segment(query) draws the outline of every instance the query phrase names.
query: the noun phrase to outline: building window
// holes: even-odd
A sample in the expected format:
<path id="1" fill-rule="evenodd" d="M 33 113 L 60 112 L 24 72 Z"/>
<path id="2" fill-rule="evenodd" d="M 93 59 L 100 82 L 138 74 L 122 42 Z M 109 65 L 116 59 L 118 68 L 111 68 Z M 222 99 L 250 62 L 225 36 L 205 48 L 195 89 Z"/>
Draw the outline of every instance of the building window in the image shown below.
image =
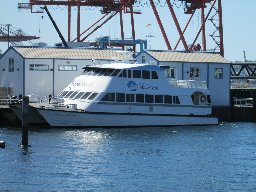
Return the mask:
<path id="1" fill-rule="evenodd" d="M 142 63 L 145 63 L 145 56 L 142 56 Z"/>
<path id="2" fill-rule="evenodd" d="M 30 64 L 29 69 L 32 71 L 49 71 L 49 65 L 43 64 Z"/>
<path id="3" fill-rule="evenodd" d="M 58 65 L 58 71 L 77 71 L 77 66 L 75 65 Z"/>
<path id="4" fill-rule="evenodd" d="M 14 58 L 9 58 L 9 72 L 14 72 Z"/>
<path id="5" fill-rule="evenodd" d="M 215 79 L 223 79 L 223 68 L 215 68 L 214 75 Z"/>
<path id="6" fill-rule="evenodd" d="M 190 78 L 199 77 L 200 75 L 200 69 L 195 67 L 191 67 L 190 70 Z"/>
<path id="7" fill-rule="evenodd" d="M 175 67 L 169 67 L 171 68 L 167 69 L 167 78 L 176 78 L 176 74 Z"/>

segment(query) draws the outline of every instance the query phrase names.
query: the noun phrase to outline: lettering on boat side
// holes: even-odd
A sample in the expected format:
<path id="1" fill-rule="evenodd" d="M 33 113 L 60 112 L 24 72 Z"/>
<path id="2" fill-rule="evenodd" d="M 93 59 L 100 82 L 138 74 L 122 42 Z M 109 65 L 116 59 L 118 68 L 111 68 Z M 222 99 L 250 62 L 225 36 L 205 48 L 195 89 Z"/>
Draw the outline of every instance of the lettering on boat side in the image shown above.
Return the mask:
<path id="1" fill-rule="evenodd" d="M 81 82 L 74 82 L 70 85 L 72 86 L 81 87 L 90 87 L 94 84 L 93 83 Z"/>
<path id="2" fill-rule="evenodd" d="M 128 87 L 130 91 L 137 91 L 139 89 L 148 90 L 146 89 L 158 90 L 158 86 L 154 86 L 147 83 L 140 83 L 138 84 L 133 81 L 129 81 L 127 84 L 127 88 Z"/>

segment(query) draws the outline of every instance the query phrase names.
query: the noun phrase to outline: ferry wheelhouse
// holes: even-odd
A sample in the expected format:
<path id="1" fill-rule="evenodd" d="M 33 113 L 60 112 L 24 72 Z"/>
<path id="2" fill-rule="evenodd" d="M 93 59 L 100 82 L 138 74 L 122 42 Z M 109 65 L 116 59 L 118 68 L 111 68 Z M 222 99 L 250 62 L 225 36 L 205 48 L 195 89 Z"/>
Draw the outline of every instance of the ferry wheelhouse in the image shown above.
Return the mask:
<path id="1" fill-rule="evenodd" d="M 211 101 L 210 94 L 205 82 L 199 82 L 192 80 L 184 81 L 176 81 L 172 80 L 167 77 L 165 68 L 157 65 L 116 63 L 114 64 L 107 64 L 99 66 L 88 66 L 84 68 L 84 72 L 73 80 L 52 102 L 51 106 L 38 106 L 37 110 L 51 126 L 66 126 L 71 127 L 75 126 L 88 127 L 124 127 L 155 126 L 190 125 L 195 125 L 218 124 L 218 119 L 211 116 Z"/>

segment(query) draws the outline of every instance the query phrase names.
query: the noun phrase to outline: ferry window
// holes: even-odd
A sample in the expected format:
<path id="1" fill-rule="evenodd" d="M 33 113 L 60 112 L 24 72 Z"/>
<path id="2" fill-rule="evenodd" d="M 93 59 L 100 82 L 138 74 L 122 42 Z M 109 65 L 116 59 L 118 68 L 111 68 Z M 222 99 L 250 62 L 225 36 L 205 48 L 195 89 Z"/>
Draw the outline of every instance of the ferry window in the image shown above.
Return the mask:
<path id="1" fill-rule="evenodd" d="M 158 79 L 158 76 L 156 71 L 151 71 L 151 75 L 152 79 Z"/>
<path id="2" fill-rule="evenodd" d="M 142 56 L 142 63 L 145 63 L 145 56 Z"/>
<path id="3" fill-rule="evenodd" d="M 120 69 L 116 69 L 116 71 L 115 69 L 111 76 L 117 76 L 121 70 Z"/>
<path id="4" fill-rule="evenodd" d="M 166 95 L 164 95 L 164 103 L 172 104 L 172 96 Z"/>
<path id="5" fill-rule="evenodd" d="M 210 95 L 207 95 L 207 99 L 208 103 L 211 103 L 211 99 Z"/>
<path id="6" fill-rule="evenodd" d="M 126 102 L 134 102 L 134 94 L 126 94 Z"/>
<path id="7" fill-rule="evenodd" d="M 195 67 L 191 67 L 190 70 L 190 78 L 199 77 L 200 73 L 200 69 Z"/>
<path id="8" fill-rule="evenodd" d="M 144 94 L 136 94 L 136 102 L 143 103 L 144 103 Z"/>
<path id="9" fill-rule="evenodd" d="M 108 93 L 100 100 L 103 101 L 115 101 L 115 93 Z"/>
<path id="10" fill-rule="evenodd" d="M 94 72 L 96 69 L 95 68 L 91 68 L 91 70 L 85 75 L 89 75 L 89 76 L 94 74 Z"/>
<path id="11" fill-rule="evenodd" d="M 104 75 L 105 76 L 109 76 L 113 73 L 114 69 L 108 69 Z"/>
<path id="12" fill-rule="evenodd" d="M 63 91 L 61 92 L 56 96 L 59 97 L 63 94 Z"/>
<path id="13" fill-rule="evenodd" d="M 9 58 L 9 72 L 14 72 L 14 58 Z"/>
<path id="14" fill-rule="evenodd" d="M 141 78 L 141 70 L 133 70 L 133 78 Z"/>
<path id="15" fill-rule="evenodd" d="M 71 91 L 67 93 L 64 97 L 64 98 L 68 98 L 74 91 Z"/>
<path id="16" fill-rule="evenodd" d="M 92 93 L 88 99 L 88 100 L 92 100 L 99 94 L 97 93 L 93 93 L 93 95 Z"/>
<path id="17" fill-rule="evenodd" d="M 58 71 L 77 71 L 77 66 L 75 65 L 58 65 Z"/>
<path id="18" fill-rule="evenodd" d="M 60 95 L 60 97 L 64 97 L 69 91 L 63 91 Z"/>
<path id="19" fill-rule="evenodd" d="M 126 70 L 121 71 L 123 72 L 117 77 L 126 77 L 127 75 Z"/>
<path id="20" fill-rule="evenodd" d="M 74 98 L 77 94 L 78 92 L 76 90 L 75 92 L 71 94 L 69 98 Z"/>
<path id="21" fill-rule="evenodd" d="M 223 79 L 223 69 L 221 68 L 215 68 L 214 75 L 215 79 Z"/>
<path id="22" fill-rule="evenodd" d="M 106 73 L 107 69 L 102 69 L 98 74 L 98 76 L 102 76 Z"/>
<path id="23" fill-rule="evenodd" d="M 163 95 L 155 95 L 155 103 L 163 103 Z"/>
<path id="24" fill-rule="evenodd" d="M 81 92 L 77 94 L 74 99 L 78 99 L 86 92 Z"/>
<path id="25" fill-rule="evenodd" d="M 30 64 L 29 69 L 32 71 L 49 71 L 49 65 L 41 64 Z"/>
<path id="26" fill-rule="evenodd" d="M 123 70 L 122 77 L 126 77 L 127 75 L 127 74 L 126 70 Z"/>
<path id="27" fill-rule="evenodd" d="M 79 99 L 87 99 L 90 94 L 91 94 L 91 92 L 87 92 Z"/>
<path id="28" fill-rule="evenodd" d="M 145 103 L 153 103 L 153 95 L 145 95 Z"/>
<path id="29" fill-rule="evenodd" d="M 176 74 L 175 67 L 170 67 L 170 68 L 166 70 L 167 76 L 167 78 L 176 78 Z"/>
<path id="30" fill-rule="evenodd" d="M 83 67 L 84 71 L 83 74 L 86 75 L 90 70 L 90 68 L 89 67 L 85 67 L 84 69 Z"/>
<path id="31" fill-rule="evenodd" d="M 95 72 L 96 73 L 92 74 L 96 76 L 99 75 L 102 69 L 101 68 L 97 68 L 95 71 Z"/>
<path id="32" fill-rule="evenodd" d="M 145 79 L 150 79 L 150 71 L 148 71 L 142 70 L 142 78 Z"/>
<path id="33" fill-rule="evenodd" d="M 116 93 L 116 101 L 119 102 L 125 102 L 125 94 L 123 93 Z"/>
<path id="34" fill-rule="evenodd" d="M 130 70 L 128 70 L 128 78 L 131 78 L 132 76 L 132 71 Z"/>
<path id="35" fill-rule="evenodd" d="M 180 104 L 179 97 L 178 96 L 174 96 L 173 99 L 173 103 L 176 104 Z"/>

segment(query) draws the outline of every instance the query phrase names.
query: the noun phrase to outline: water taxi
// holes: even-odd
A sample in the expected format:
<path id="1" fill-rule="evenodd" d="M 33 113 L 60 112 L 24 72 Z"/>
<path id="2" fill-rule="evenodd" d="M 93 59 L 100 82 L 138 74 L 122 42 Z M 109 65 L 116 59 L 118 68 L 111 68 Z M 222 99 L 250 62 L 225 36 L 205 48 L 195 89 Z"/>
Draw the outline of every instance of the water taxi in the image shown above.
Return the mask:
<path id="1" fill-rule="evenodd" d="M 84 72 L 73 80 L 57 97 L 52 99 L 51 105 L 45 105 L 39 104 L 35 107 L 41 115 L 51 126 L 58 127 L 118 127 L 165 126 L 188 125 L 201 125 L 218 124 L 218 119 L 211 116 L 211 98 L 209 90 L 206 85 L 206 82 L 201 82 L 193 80 L 171 80 L 166 73 L 166 67 L 157 65 L 141 64 L 113 63 L 115 64 L 106 64 L 98 66 L 88 66 L 84 68 Z"/>

